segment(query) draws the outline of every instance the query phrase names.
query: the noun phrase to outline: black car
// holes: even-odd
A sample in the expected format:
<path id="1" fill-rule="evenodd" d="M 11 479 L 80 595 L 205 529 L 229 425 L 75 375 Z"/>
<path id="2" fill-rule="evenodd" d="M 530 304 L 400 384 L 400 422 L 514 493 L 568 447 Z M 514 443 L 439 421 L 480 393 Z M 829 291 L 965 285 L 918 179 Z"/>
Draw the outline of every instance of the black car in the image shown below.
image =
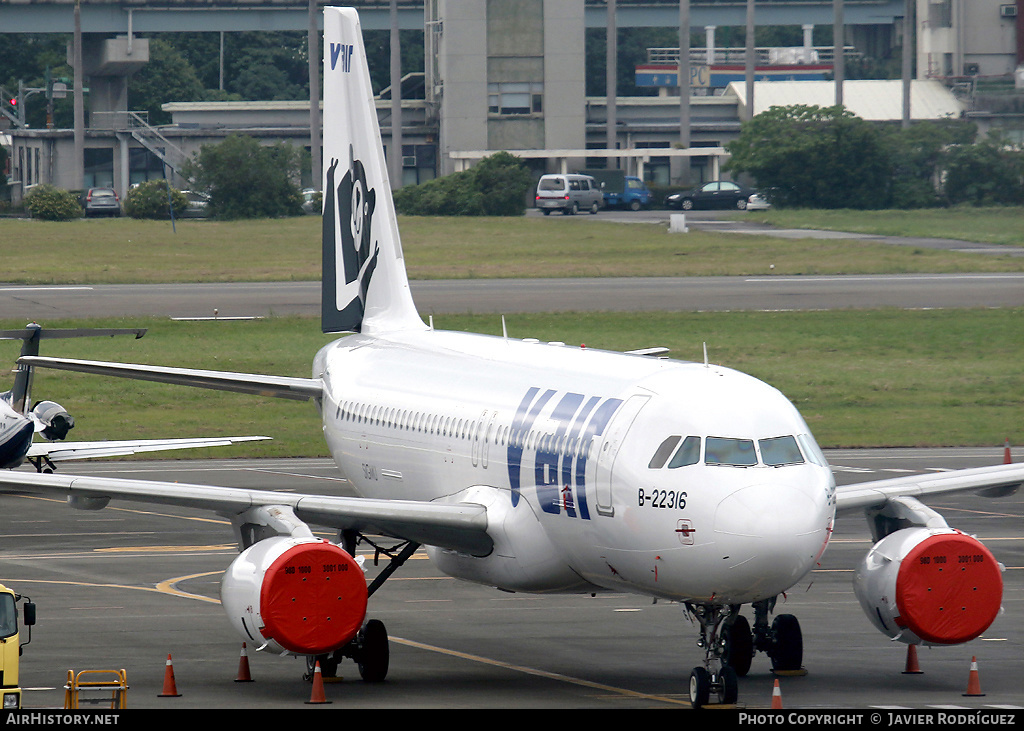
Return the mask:
<path id="1" fill-rule="evenodd" d="M 730 181 L 713 181 L 704 184 L 695 189 L 672 194 L 665 199 L 666 207 L 684 210 L 701 209 L 733 209 L 746 210 L 751 197 L 757 195 L 757 191 Z"/>
<path id="2" fill-rule="evenodd" d="M 122 215 L 118 194 L 111 188 L 102 187 L 104 188 L 89 188 L 84 197 L 85 216 L 91 216 L 103 215 L 118 216 Z"/>

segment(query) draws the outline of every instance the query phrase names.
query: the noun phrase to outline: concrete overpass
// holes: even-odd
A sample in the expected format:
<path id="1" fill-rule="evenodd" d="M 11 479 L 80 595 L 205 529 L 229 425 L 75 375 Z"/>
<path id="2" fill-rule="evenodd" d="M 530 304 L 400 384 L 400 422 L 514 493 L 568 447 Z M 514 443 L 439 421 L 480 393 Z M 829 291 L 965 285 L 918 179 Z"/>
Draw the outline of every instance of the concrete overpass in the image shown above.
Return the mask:
<path id="1" fill-rule="evenodd" d="M 82 33 L 115 34 L 165 32 L 240 31 L 308 31 L 308 3 L 300 0 L 88 0 L 81 0 Z M 0 31 L 18 33 L 73 33 L 73 9 L 75 0 L 0 0 Z M 792 25 L 832 25 L 834 18 L 834 0 L 759 0 L 756 11 L 757 24 L 763 26 Z M 679 27 L 678 0 L 617 0 L 617 23 L 619 27 Z M 698 29 L 708 26 L 744 26 L 746 21 L 746 0 L 692 0 L 690 14 L 692 27 Z M 846 26 L 889 25 L 903 16 L 904 0 L 844 0 L 844 18 Z M 364 28 L 382 30 L 390 29 L 388 0 L 351 0 L 337 3 L 359 7 Z M 399 24 L 401 29 L 422 29 L 424 25 L 424 0 L 399 0 Z M 594 28 L 606 28 L 607 4 L 604 0 L 586 0 L 586 26 Z"/>

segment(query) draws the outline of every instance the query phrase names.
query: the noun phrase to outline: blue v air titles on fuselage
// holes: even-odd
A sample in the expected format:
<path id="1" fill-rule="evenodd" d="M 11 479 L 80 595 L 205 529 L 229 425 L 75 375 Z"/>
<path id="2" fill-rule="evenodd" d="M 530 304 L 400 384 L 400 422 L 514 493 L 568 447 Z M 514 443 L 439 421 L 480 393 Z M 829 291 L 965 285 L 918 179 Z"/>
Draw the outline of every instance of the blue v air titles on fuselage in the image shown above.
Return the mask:
<path id="1" fill-rule="evenodd" d="M 535 450 L 534 475 L 539 505 L 544 512 L 558 515 L 564 510 L 567 516 L 589 520 L 591 516 L 586 495 L 587 446 L 593 439 L 602 435 L 612 417 L 623 402 L 616 398 L 589 397 L 579 393 L 565 393 L 554 404 L 548 417 L 555 425 L 554 429 L 540 438 Z M 507 449 L 507 459 L 512 505 L 518 506 L 522 489 L 522 461 L 531 429 L 556 394 L 556 390 L 533 387 L 527 391 L 516 412 Z"/>

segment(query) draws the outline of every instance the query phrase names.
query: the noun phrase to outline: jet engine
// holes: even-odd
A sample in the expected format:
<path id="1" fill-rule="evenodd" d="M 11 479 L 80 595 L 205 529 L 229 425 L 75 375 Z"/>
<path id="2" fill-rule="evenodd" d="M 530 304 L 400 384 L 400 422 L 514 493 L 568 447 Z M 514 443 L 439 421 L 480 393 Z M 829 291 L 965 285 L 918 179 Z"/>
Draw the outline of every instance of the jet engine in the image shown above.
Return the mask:
<path id="1" fill-rule="evenodd" d="M 36 431 L 40 432 L 45 439 L 52 441 L 65 439 L 69 431 L 74 425 L 74 419 L 61 405 L 51 401 L 40 401 L 32 408 L 31 415 L 36 425 Z"/>
<path id="2" fill-rule="evenodd" d="M 910 527 L 895 531 L 876 543 L 865 557 L 855 574 L 854 590 L 865 612 L 876 627 L 890 638 L 909 644 L 948 645 L 963 643 L 976 638 L 991 625 L 1001 608 L 1003 583 L 1001 573 L 1003 569 L 986 547 L 973 537 L 949 528 Z"/>
<path id="3" fill-rule="evenodd" d="M 221 599 L 230 621 L 238 632 L 258 647 L 298 655 L 320 655 L 342 648 L 354 638 L 365 618 L 368 595 L 366 581 L 361 565 L 338 545 L 318 539 L 275 536 L 258 542 L 241 553 L 232 563 L 222 580 Z"/>

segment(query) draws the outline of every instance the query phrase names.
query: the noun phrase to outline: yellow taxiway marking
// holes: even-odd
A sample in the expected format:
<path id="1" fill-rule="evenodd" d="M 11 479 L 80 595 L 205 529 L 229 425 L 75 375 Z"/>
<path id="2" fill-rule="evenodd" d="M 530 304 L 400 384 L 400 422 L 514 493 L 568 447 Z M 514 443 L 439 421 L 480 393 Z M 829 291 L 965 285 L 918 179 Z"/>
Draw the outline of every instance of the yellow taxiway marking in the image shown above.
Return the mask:
<path id="1" fill-rule="evenodd" d="M 689 699 L 675 698 L 662 695 L 654 695 L 611 686 L 557 673 L 542 670 L 526 666 L 509 663 L 463 652 L 452 650 L 392 636 L 389 640 L 411 647 L 526 674 L 588 688 L 615 695 L 644 699 L 654 702 L 692 707 Z"/>

